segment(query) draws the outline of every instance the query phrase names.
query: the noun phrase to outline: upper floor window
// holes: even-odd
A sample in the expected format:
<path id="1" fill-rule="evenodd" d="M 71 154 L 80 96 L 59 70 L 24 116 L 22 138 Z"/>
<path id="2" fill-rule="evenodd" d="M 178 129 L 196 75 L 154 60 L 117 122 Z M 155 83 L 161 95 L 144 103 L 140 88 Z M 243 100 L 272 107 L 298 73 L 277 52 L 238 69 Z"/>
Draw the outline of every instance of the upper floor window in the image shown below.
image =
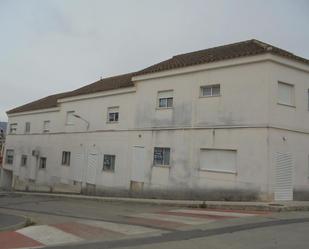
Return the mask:
<path id="1" fill-rule="evenodd" d="M 281 104 L 285 105 L 294 106 L 295 104 L 295 94 L 294 85 L 280 82 L 278 82 L 278 103 Z"/>
<path id="2" fill-rule="evenodd" d="M 71 152 L 65 151 L 63 151 L 62 154 L 62 165 L 65 165 L 70 166 L 70 158 Z"/>
<path id="3" fill-rule="evenodd" d="M 115 170 L 115 155 L 106 155 L 105 153 L 103 161 L 103 171 L 109 171 L 114 172 Z"/>
<path id="4" fill-rule="evenodd" d="M 47 120 L 43 122 L 43 132 L 49 132 L 50 128 L 50 122 L 51 121 Z"/>
<path id="5" fill-rule="evenodd" d="M 67 111 L 66 116 L 66 124 L 69 125 L 73 125 L 74 123 L 74 115 L 75 111 Z"/>
<path id="6" fill-rule="evenodd" d="M 212 85 L 202 86 L 200 88 L 200 95 L 201 97 L 205 97 L 220 96 L 220 85 L 218 84 L 214 85 Z"/>
<path id="7" fill-rule="evenodd" d="M 5 163 L 8 164 L 13 164 L 14 156 L 14 150 L 8 149 L 6 150 L 6 154 Z"/>
<path id="8" fill-rule="evenodd" d="M 166 91 L 160 91 L 158 92 L 157 107 L 160 108 L 172 108 L 173 106 L 173 90 L 170 90 Z"/>
<path id="9" fill-rule="evenodd" d="M 17 130 L 17 123 L 14 123 L 10 124 L 10 126 L 9 133 L 12 134 L 16 134 Z"/>
<path id="10" fill-rule="evenodd" d="M 108 110 L 108 120 L 106 120 L 110 123 L 115 123 L 119 121 L 119 107 L 109 107 Z"/>
<path id="11" fill-rule="evenodd" d="M 170 148 L 155 147 L 154 150 L 154 155 L 153 164 L 161 166 L 162 165 L 166 166 L 170 165 Z"/>
<path id="12" fill-rule="evenodd" d="M 46 164 L 47 158 L 45 157 L 40 157 L 39 164 L 39 169 L 46 169 Z"/>
<path id="13" fill-rule="evenodd" d="M 21 158 L 21 166 L 26 166 L 27 164 L 27 155 L 22 155 Z"/>
<path id="14" fill-rule="evenodd" d="M 26 122 L 25 125 L 25 133 L 30 133 L 30 122 Z"/>

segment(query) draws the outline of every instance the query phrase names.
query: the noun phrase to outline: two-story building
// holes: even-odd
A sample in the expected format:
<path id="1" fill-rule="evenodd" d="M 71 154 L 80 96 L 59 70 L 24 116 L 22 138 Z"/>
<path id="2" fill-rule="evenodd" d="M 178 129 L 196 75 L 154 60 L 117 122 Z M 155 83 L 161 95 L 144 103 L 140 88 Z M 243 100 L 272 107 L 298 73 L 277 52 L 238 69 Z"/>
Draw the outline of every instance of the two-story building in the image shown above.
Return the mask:
<path id="1" fill-rule="evenodd" d="M 11 177 L 13 189 L 33 191 L 92 193 L 96 194 L 130 196 L 135 195 L 149 197 L 216 200 L 281 200 L 304 199 L 309 198 L 309 61 L 284 50 L 256 40 L 251 40 L 175 56 L 138 72 L 103 79 L 73 91 L 50 96 L 8 111 L 9 122 L 4 169 L 6 177 Z"/>

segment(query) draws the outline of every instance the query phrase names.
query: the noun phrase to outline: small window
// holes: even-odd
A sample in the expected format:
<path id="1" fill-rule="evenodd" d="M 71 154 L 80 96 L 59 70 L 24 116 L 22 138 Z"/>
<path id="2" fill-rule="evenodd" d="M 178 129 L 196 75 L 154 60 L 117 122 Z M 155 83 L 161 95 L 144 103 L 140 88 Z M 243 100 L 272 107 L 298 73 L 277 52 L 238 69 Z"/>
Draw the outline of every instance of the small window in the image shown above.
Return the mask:
<path id="1" fill-rule="evenodd" d="M 155 147 L 154 150 L 154 157 L 153 161 L 154 165 L 170 165 L 170 148 Z"/>
<path id="2" fill-rule="evenodd" d="M 75 111 L 68 111 L 66 115 L 66 124 L 69 125 L 73 125 L 74 123 L 74 115 Z"/>
<path id="3" fill-rule="evenodd" d="M 203 97 L 207 97 L 220 96 L 220 85 L 218 84 L 214 85 L 212 85 L 202 86 L 200 89 L 200 96 Z"/>
<path id="4" fill-rule="evenodd" d="M 280 104 L 293 106 L 295 105 L 294 92 L 294 85 L 289 84 L 280 82 L 278 82 L 278 103 Z"/>
<path id="5" fill-rule="evenodd" d="M 158 94 L 158 100 L 157 107 L 160 108 L 172 108 L 173 106 L 173 91 L 171 90 L 167 91 L 159 91 Z"/>
<path id="6" fill-rule="evenodd" d="M 30 133 L 30 122 L 26 122 L 25 125 L 25 133 Z"/>
<path id="7" fill-rule="evenodd" d="M 46 164 L 47 158 L 45 157 L 40 157 L 39 164 L 39 169 L 46 169 Z"/>
<path id="8" fill-rule="evenodd" d="M 109 107 L 108 110 L 108 122 L 111 123 L 115 123 L 119 121 L 119 107 Z"/>
<path id="9" fill-rule="evenodd" d="M 43 130 L 44 134 L 45 132 L 49 132 L 50 128 L 50 122 L 51 121 L 47 120 L 43 122 Z"/>
<path id="10" fill-rule="evenodd" d="M 17 123 L 14 123 L 10 124 L 10 129 L 9 130 L 10 134 L 16 134 L 17 130 Z"/>
<path id="11" fill-rule="evenodd" d="M 64 165 L 69 166 L 70 164 L 70 157 L 71 153 L 67 151 L 63 151 L 62 154 L 62 165 Z"/>
<path id="12" fill-rule="evenodd" d="M 103 171 L 109 171 L 114 172 L 115 170 L 115 155 L 104 155 L 103 164 Z"/>
<path id="13" fill-rule="evenodd" d="M 27 155 L 22 155 L 21 158 L 21 166 L 26 166 L 27 164 Z"/>
<path id="14" fill-rule="evenodd" d="M 6 151 L 6 158 L 5 163 L 8 164 L 12 165 L 14 160 L 14 150 L 8 149 Z"/>

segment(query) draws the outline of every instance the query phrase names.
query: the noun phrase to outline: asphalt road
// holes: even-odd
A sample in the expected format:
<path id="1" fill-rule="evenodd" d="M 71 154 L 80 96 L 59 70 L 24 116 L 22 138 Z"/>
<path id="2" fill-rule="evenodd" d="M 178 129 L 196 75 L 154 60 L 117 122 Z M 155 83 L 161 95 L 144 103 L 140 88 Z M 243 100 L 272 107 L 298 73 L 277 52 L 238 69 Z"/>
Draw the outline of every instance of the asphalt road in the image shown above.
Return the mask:
<path id="1" fill-rule="evenodd" d="M 264 223 L 259 225 L 256 222 L 253 227 L 252 224 L 237 226 L 234 227 L 204 230 L 194 230 L 182 232 L 176 232 L 154 237 L 135 239 L 111 241 L 107 241 L 91 243 L 86 243 L 79 245 L 48 247 L 55 249 L 97 249 L 120 248 L 124 248 L 131 249 L 135 248 L 146 249 L 163 248 L 176 249 L 200 249 L 204 248 L 211 249 L 221 249 L 225 248 L 234 249 L 267 249 L 265 248 L 273 249 L 277 248 L 284 249 L 290 249 L 294 248 L 301 249 L 307 249 L 309 244 L 309 239 L 308 235 L 309 229 L 309 218 L 305 220 L 293 220 L 281 222 L 281 224 Z"/>
<path id="2" fill-rule="evenodd" d="M 183 211 L 181 216 L 175 212 L 175 207 L 156 205 L 132 203 L 91 201 L 39 196 L 27 196 L 13 195 L 0 197 L 0 212 L 30 217 L 42 231 L 47 227 L 71 229 L 67 224 L 84 224 L 97 225 L 112 226 L 123 231 L 125 226 L 129 227 L 138 223 L 138 229 L 154 229 L 159 232 L 148 234 L 138 234 L 138 236 L 118 236 L 118 234 L 105 231 L 103 235 L 93 236 L 89 239 L 70 244 L 56 245 L 43 243 L 49 248 L 66 249 L 73 248 L 77 249 L 132 248 L 150 249 L 155 248 L 188 248 L 192 249 L 197 248 L 235 248 L 239 249 L 246 248 L 305 248 L 309 248 L 309 212 L 295 212 L 269 213 L 233 218 L 218 218 L 210 217 L 211 222 L 201 214 L 192 214 L 196 212 L 204 212 L 203 210 L 187 209 Z M 184 211 L 191 212 L 191 217 L 184 216 Z M 181 222 L 185 222 L 187 226 L 180 226 Z M 205 218 L 205 222 L 199 223 L 199 219 L 203 220 Z M 127 218 L 132 215 L 136 218 Z M 159 221 L 152 217 L 158 217 Z M 23 234 L 29 234 L 28 230 Z M 71 232 L 75 229 L 66 231 Z"/>

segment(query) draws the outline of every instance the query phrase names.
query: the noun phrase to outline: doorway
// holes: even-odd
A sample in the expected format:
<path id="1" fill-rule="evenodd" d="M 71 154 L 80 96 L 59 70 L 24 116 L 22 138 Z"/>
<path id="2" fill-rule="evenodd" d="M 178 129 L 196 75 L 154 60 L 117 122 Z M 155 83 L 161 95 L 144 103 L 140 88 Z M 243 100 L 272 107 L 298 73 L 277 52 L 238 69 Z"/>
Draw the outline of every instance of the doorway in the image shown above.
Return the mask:
<path id="1" fill-rule="evenodd" d="M 145 175 L 146 155 L 146 149 L 142 146 L 133 146 L 132 151 L 132 161 L 131 176 L 131 180 L 130 189 L 135 192 L 141 191 L 143 188 L 144 183 L 145 179 Z"/>

